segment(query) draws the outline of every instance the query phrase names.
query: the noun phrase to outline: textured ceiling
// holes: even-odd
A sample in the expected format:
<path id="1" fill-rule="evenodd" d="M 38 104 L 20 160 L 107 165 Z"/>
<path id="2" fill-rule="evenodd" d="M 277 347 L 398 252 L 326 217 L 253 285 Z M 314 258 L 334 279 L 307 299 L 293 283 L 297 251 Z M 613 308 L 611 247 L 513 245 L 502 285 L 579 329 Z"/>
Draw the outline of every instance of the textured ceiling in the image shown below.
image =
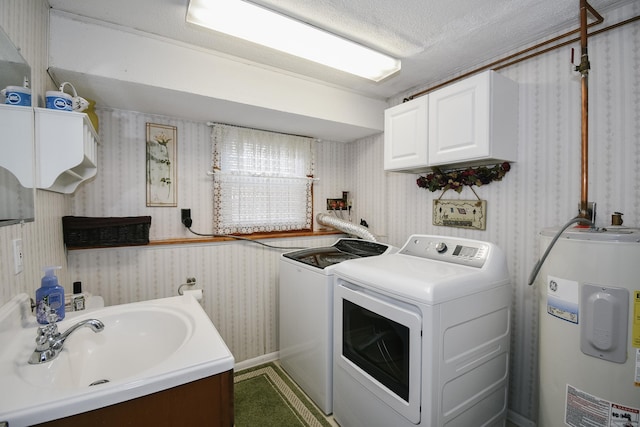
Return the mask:
<path id="1" fill-rule="evenodd" d="M 374 97 L 385 99 L 425 83 L 435 82 L 518 48 L 531 44 L 555 32 L 579 27 L 579 0 L 294 0 L 256 0 L 257 3 L 402 59 L 402 71 L 380 83 L 374 83 L 236 39 L 187 24 L 185 18 L 188 0 L 48 0 L 52 8 L 162 36 L 237 57 L 243 60 L 346 88 Z M 637 0 L 590 0 L 589 4 L 606 18 L 606 11 Z"/>

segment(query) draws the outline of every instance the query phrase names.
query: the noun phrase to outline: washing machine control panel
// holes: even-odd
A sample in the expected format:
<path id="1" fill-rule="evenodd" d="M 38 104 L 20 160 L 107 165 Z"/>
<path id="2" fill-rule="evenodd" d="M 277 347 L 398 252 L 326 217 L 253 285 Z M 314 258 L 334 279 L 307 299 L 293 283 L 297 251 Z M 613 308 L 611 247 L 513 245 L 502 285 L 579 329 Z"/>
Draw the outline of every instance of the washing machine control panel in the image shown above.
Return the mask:
<path id="1" fill-rule="evenodd" d="M 441 236 L 413 235 L 409 239 L 398 253 L 403 254 L 453 263 L 467 265 L 479 268 L 483 266 L 490 254 L 490 243 L 467 239 L 455 238 Z"/>

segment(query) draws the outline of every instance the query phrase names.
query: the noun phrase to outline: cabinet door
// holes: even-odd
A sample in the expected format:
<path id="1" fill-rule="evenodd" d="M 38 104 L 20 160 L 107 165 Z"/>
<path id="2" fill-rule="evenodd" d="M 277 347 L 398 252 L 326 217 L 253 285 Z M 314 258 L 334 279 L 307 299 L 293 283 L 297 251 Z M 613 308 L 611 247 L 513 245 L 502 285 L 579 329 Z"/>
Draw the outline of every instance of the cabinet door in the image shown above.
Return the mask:
<path id="1" fill-rule="evenodd" d="M 427 131 L 428 119 L 428 96 L 423 96 L 385 110 L 384 155 L 384 169 L 392 171 L 407 171 L 424 169 L 428 166 L 427 157 L 427 141 L 428 135 Z"/>
<path id="2" fill-rule="evenodd" d="M 482 73 L 433 92 L 429 94 L 429 164 L 434 166 L 453 163 L 487 157 L 490 149 L 489 143 L 490 109 L 490 73 Z"/>

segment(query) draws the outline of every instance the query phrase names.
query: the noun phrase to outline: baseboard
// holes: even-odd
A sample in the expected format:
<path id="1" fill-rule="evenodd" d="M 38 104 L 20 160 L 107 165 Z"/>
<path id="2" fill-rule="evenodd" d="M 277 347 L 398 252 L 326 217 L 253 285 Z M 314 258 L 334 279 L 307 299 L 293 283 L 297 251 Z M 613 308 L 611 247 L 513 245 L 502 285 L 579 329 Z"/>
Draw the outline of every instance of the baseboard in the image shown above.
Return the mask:
<path id="1" fill-rule="evenodd" d="M 260 365 L 266 363 L 274 361 L 279 359 L 279 352 L 274 352 L 272 353 L 266 354 L 258 357 L 242 361 L 235 364 L 234 369 L 236 371 L 238 371 Z"/>
<path id="2" fill-rule="evenodd" d="M 513 411 L 509 410 L 507 416 L 508 421 L 518 426 L 519 427 L 536 427 L 536 423 L 532 421 Z"/>

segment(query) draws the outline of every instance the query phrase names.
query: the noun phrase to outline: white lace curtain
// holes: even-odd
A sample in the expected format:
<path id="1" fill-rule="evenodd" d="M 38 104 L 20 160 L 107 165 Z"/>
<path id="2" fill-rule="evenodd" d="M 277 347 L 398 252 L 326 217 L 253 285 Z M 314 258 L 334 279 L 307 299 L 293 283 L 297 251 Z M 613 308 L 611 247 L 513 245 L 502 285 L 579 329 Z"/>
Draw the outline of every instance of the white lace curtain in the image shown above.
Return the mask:
<path id="1" fill-rule="evenodd" d="M 313 155 L 314 147 L 312 138 L 282 134 L 215 123 L 212 127 L 213 163 L 214 177 L 214 233 L 219 234 L 248 234 L 252 233 L 312 229 L 312 188 L 314 168 Z"/>

